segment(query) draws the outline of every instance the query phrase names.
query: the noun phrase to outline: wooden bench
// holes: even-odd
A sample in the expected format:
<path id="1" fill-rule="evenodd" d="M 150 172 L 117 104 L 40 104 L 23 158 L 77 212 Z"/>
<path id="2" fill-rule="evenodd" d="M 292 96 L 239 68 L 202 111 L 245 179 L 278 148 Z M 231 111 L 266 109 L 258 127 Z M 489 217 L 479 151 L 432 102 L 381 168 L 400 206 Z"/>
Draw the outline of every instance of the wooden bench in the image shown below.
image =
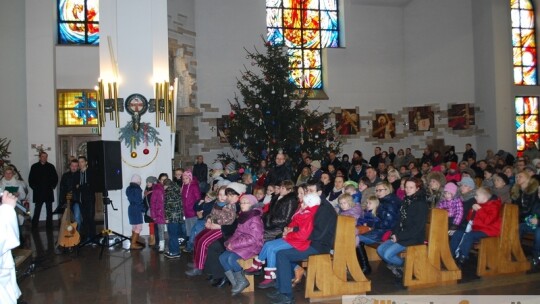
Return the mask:
<path id="1" fill-rule="evenodd" d="M 524 273 L 531 269 L 531 264 L 527 259 L 522 249 L 519 237 L 519 209 L 517 205 L 509 204 L 503 204 L 501 232 L 499 237 L 492 237 L 481 239 L 479 244 L 478 255 L 477 276 L 491 276 L 503 274 L 507 274 Z"/>
<path id="2" fill-rule="evenodd" d="M 254 275 L 246 275 L 246 277 L 250 285 L 241 292 L 243 293 L 254 292 L 255 288 L 254 279 Z M 242 268 L 243 269 L 245 270 L 250 268 L 253 264 L 253 258 L 249 258 L 251 259 L 238 259 L 237 261 Z"/>
<path id="3" fill-rule="evenodd" d="M 408 246 L 406 250 L 406 255 L 403 280 L 403 285 L 409 288 L 417 288 L 452 284 L 456 284 L 457 280 L 461 279 L 461 271 L 457 266 L 450 252 L 448 233 L 448 215 L 446 210 L 432 208 L 429 223 L 438 223 L 435 225 L 428 225 L 426 233 L 428 234 L 427 243 L 422 245 Z"/>
<path id="4" fill-rule="evenodd" d="M 343 295 L 356 295 L 365 293 L 371 291 L 371 281 L 367 280 L 360 267 L 356 255 L 356 238 L 355 227 L 356 221 L 354 218 L 345 216 L 338 216 L 334 245 L 334 251 L 333 258 L 328 254 L 313 255 L 309 257 L 308 262 L 309 270 L 308 268 L 305 290 L 305 297 L 311 300 L 317 300 L 340 297 Z M 347 280 L 347 271 L 353 279 Z"/>

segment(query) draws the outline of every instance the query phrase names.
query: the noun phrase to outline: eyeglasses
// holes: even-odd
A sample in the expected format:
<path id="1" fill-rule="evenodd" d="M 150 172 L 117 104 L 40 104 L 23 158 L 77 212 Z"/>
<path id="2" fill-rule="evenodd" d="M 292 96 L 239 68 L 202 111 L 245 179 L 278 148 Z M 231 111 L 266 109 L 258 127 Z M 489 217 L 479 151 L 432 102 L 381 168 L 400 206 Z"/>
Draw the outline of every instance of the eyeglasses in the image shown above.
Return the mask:
<path id="1" fill-rule="evenodd" d="M 375 192 L 381 192 L 386 191 L 386 189 L 376 189 Z"/>

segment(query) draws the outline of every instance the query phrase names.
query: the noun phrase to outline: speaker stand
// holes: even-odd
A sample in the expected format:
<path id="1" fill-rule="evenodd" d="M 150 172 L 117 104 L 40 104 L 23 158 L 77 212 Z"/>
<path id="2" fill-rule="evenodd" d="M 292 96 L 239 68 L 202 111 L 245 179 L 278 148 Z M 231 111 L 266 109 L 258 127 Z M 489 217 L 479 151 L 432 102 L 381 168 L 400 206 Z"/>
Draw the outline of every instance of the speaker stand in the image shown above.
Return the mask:
<path id="1" fill-rule="evenodd" d="M 119 209 L 115 208 L 112 202 L 108 197 L 108 191 L 104 189 L 103 193 L 104 215 L 104 227 L 101 233 L 96 235 L 90 239 L 79 245 L 78 249 L 79 249 L 89 244 L 96 244 L 102 247 L 99 256 L 100 261 L 102 258 L 103 252 L 105 248 L 109 248 L 121 243 L 126 240 L 129 240 L 130 238 L 126 236 L 116 232 L 109 229 L 108 220 L 108 205 L 110 205 L 114 211 Z M 110 243 L 110 239 L 111 235 L 117 236 L 112 244 Z"/>

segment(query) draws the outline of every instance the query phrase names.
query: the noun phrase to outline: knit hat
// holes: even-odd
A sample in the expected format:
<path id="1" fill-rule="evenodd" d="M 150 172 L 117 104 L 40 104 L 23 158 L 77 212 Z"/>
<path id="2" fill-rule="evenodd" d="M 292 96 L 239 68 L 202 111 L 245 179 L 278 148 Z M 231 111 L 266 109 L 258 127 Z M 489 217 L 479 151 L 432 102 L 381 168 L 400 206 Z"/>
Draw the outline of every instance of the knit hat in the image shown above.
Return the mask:
<path id="1" fill-rule="evenodd" d="M 232 162 L 226 165 L 226 169 L 230 172 L 235 171 L 236 167 L 234 162 Z"/>
<path id="2" fill-rule="evenodd" d="M 193 176 L 191 171 L 187 170 L 182 174 L 182 177 L 186 177 L 190 179 L 191 180 L 193 180 Z"/>
<path id="3" fill-rule="evenodd" d="M 307 205 L 305 206 L 311 207 L 315 206 L 320 205 L 321 200 L 319 196 L 313 193 L 312 193 L 305 195 L 303 199 L 303 203 Z"/>
<path id="4" fill-rule="evenodd" d="M 502 179 L 505 184 L 505 185 L 509 185 L 510 181 L 508 177 L 509 176 L 504 175 L 506 174 L 500 173 L 496 173 L 498 174 L 494 174 L 501 179 Z"/>
<path id="5" fill-rule="evenodd" d="M 531 161 L 531 162 L 534 167 L 537 167 L 538 163 L 540 163 L 540 159 L 538 158 L 536 158 Z"/>
<path id="6" fill-rule="evenodd" d="M 450 192 L 454 197 L 457 191 L 457 185 L 452 182 L 450 182 L 446 184 L 444 188 L 444 192 Z"/>
<path id="7" fill-rule="evenodd" d="M 214 191 L 210 191 L 206 193 L 206 197 L 207 196 L 211 199 L 213 200 L 214 199 L 217 197 L 217 193 Z"/>
<path id="8" fill-rule="evenodd" d="M 476 185 L 472 178 L 468 177 L 463 177 L 459 183 L 458 183 L 460 186 L 463 185 L 469 186 L 471 189 L 475 189 L 476 187 Z"/>
<path id="9" fill-rule="evenodd" d="M 242 195 L 242 198 L 241 196 L 240 200 L 245 199 L 247 199 L 251 206 L 252 206 L 258 203 L 258 201 L 256 197 L 250 194 L 244 194 L 246 195 Z"/>
<path id="10" fill-rule="evenodd" d="M 354 181 L 350 180 L 345 182 L 344 183 L 344 187 L 347 187 L 348 185 L 352 185 L 356 188 L 354 189 L 358 188 L 358 183 Z"/>
<path id="11" fill-rule="evenodd" d="M 223 170 L 223 164 L 220 162 L 218 161 L 214 163 L 212 167 L 213 170 Z"/>
<path id="12" fill-rule="evenodd" d="M 317 169 L 320 169 L 321 168 L 321 164 L 319 160 L 315 160 L 311 162 L 311 166 Z"/>
<path id="13" fill-rule="evenodd" d="M 449 168 L 450 170 L 454 170 L 457 171 L 458 167 L 457 163 L 455 162 L 451 162 Z"/>
<path id="14" fill-rule="evenodd" d="M 154 176 L 148 176 L 146 179 L 146 183 L 153 183 L 151 184 L 157 183 L 157 178 Z"/>
<path id="15" fill-rule="evenodd" d="M 476 176 L 476 174 L 474 170 L 470 168 L 466 168 L 464 169 L 463 169 L 461 173 L 465 173 L 469 175 L 471 178 L 475 178 Z"/>
<path id="16" fill-rule="evenodd" d="M 246 185 L 237 182 L 233 182 L 227 185 L 227 189 L 231 189 L 233 190 L 240 195 L 244 194 L 246 191 Z"/>
<path id="17" fill-rule="evenodd" d="M 142 180 L 141 176 L 137 174 L 133 174 L 131 179 L 131 183 L 135 183 L 140 185 L 142 181 Z"/>

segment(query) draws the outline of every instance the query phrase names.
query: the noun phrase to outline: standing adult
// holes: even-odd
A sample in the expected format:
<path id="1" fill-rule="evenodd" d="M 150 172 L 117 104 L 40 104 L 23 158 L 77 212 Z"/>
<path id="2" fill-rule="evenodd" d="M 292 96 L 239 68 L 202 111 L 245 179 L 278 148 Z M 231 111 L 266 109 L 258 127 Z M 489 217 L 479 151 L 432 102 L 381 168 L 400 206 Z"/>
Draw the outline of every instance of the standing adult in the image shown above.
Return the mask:
<path id="1" fill-rule="evenodd" d="M 60 182 L 59 204 L 63 205 L 62 212 L 67 206 L 67 196 L 71 194 L 71 207 L 73 214 L 74 219 L 77 223 L 77 230 L 81 230 L 83 220 L 82 219 L 80 203 L 79 196 L 77 193 L 77 188 L 79 181 L 79 173 L 78 171 L 79 167 L 78 160 L 72 159 L 69 165 L 69 169 L 67 172 L 63 173 Z"/>
<path id="2" fill-rule="evenodd" d="M 8 304 L 9 303 L 15 304 L 20 296 L 21 292 L 17 285 L 15 265 L 11 251 L 13 249 L 19 246 L 19 229 L 16 214 L 14 208 L 16 204 L 17 198 L 12 194 L 7 191 L 3 192 L 2 204 L 0 206 L 0 290 L 0 302 Z"/>
<path id="3" fill-rule="evenodd" d="M 93 172 L 88 169 L 88 162 L 86 156 L 81 156 L 78 158 L 79 170 L 79 182 L 77 191 L 79 196 L 79 201 L 81 205 L 82 225 L 81 233 L 83 237 L 89 238 L 93 237 L 96 233 L 95 214 L 95 192 L 91 189 L 94 188 L 90 185 L 90 181 L 93 180 L 91 175 Z"/>
<path id="4" fill-rule="evenodd" d="M 30 187 L 33 191 L 33 201 L 35 204 L 34 214 L 32 220 L 32 228 L 37 230 L 38 226 L 42 207 L 45 202 L 46 208 L 46 227 L 51 230 L 52 226 L 52 204 L 54 201 L 54 195 L 53 191 L 56 187 L 58 183 L 58 176 L 54 165 L 48 162 L 48 154 L 42 150 L 39 154 L 39 161 L 32 165 L 30 170 L 28 182 Z"/>
<path id="5" fill-rule="evenodd" d="M 265 187 L 270 184 L 275 185 L 279 185 L 283 181 L 288 180 L 292 180 L 292 174 L 288 167 L 286 166 L 285 161 L 286 161 L 285 154 L 281 153 L 277 153 L 275 161 L 275 167 L 270 169 L 265 180 Z"/>
<path id="6" fill-rule="evenodd" d="M 376 168 L 378 165 L 380 158 L 381 151 L 381 147 L 375 147 L 374 151 L 374 155 L 370 158 L 369 163 L 371 167 Z"/>
<path id="7" fill-rule="evenodd" d="M 199 183 L 199 189 L 201 193 L 201 197 L 205 197 L 203 195 L 209 191 L 208 176 L 208 168 L 207 164 L 204 163 L 204 159 L 202 155 L 198 155 L 196 159 L 196 163 L 193 167 L 193 174 L 197 179 Z"/>
<path id="8" fill-rule="evenodd" d="M 469 143 L 468 142 L 465 146 L 465 151 L 463 154 L 462 162 L 463 161 L 468 161 L 470 157 L 471 158 L 475 160 L 476 160 L 476 153 L 474 149 L 473 149 L 471 144 Z"/>

